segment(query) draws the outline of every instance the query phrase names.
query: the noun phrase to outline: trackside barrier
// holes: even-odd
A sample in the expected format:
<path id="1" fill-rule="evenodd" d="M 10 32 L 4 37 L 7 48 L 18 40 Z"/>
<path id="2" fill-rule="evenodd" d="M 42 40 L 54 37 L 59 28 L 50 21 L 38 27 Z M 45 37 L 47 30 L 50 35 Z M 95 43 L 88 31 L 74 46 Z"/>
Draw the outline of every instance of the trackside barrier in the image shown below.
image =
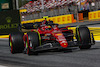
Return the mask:
<path id="1" fill-rule="evenodd" d="M 47 18 L 47 20 L 51 20 L 52 21 L 55 23 L 62 24 L 75 23 L 76 22 L 76 18 L 75 20 L 73 14 L 67 14 L 69 15 L 64 15 L 52 17 Z M 26 21 L 22 21 L 21 24 L 28 23 L 40 22 L 44 20 L 43 17 L 42 19 L 38 19 Z"/>
<path id="2" fill-rule="evenodd" d="M 25 9 L 18 10 L 21 12 L 19 13 L 23 12 L 27 12 L 27 10 L 26 9 Z"/>
<path id="3" fill-rule="evenodd" d="M 88 19 L 91 20 L 93 20 L 100 19 L 100 11 L 92 11 L 94 12 L 89 12 L 88 15 L 89 15 Z"/>
<path id="4" fill-rule="evenodd" d="M 20 14 L 19 10 L 10 10 L 8 11 L 0 11 L 0 35 L 6 35 L 13 32 L 19 32 L 18 28 L 18 24 L 19 25 L 21 21 L 20 20 Z"/>
<path id="5" fill-rule="evenodd" d="M 80 18 L 78 18 L 79 20 L 83 20 L 83 13 L 78 13 L 78 17 Z"/>

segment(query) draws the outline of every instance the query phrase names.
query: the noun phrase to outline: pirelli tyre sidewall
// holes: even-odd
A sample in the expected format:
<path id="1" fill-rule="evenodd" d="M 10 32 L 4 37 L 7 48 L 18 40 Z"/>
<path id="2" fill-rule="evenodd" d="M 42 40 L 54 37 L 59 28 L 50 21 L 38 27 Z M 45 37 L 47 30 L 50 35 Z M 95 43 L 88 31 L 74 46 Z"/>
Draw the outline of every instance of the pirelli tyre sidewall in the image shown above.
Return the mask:
<path id="1" fill-rule="evenodd" d="M 10 50 L 12 54 L 16 53 L 23 52 L 24 48 L 23 35 L 25 34 L 21 32 L 15 32 L 17 33 L 13 33 L 9 34 L 9 44 Z"/>
<path id="2" fill-rule="evenodd" d="M 32 54 L 36 55 L 38 53 L 36 52 L 35 51 L 36 47 L 40 46 L 39 34 L 36 32 L 28 32 L 27 35 L 27 42 L 28 46 L 27 53 L 29 55 L 34 55 Z"/>
<path id="3" fill-rule="evenodd" d="M 82 49 L 88 49 L 92 46 L 90 45 L 91 41 L 90 32 L 88 28 L 88 27 L 81 25 L 83 26 L 78 26 L 76 29 L 76 38 L 79 45 L 79 48 Z"/>

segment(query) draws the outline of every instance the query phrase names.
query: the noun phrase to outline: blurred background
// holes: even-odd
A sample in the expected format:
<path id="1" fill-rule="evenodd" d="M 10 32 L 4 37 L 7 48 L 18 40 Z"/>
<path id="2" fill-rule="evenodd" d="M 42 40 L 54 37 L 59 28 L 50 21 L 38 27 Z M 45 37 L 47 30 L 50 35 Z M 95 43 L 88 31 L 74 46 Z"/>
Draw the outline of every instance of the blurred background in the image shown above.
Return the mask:
<path id="1" fill-rule="evenodd" d="M 0 11 L 11 10 L 23 10 L 21 13 L 22 22 L 24 19 L 24 21 L 36 19 L 42 18 L 44 16 L 48 16 L 50 17 L 63 15 L 72 14 L 74 15 L 74 18 L 78 20 L 78 13 L 83 13 L 83 17 L 84 19 L 88 19 L 88 12 L 100 10 L 100 0 L 0 0 Z"/>

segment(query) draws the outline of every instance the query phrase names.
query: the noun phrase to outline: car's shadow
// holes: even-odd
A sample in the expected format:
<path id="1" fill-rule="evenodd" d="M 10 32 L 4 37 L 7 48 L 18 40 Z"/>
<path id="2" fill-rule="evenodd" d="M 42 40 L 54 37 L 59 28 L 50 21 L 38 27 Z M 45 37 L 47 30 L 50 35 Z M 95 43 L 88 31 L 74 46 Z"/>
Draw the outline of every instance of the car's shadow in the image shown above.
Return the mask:
<path id="1" fill-rule="evenodd" d="M 39 51 L 37 55 L 34 56 L 45 55 L 52 55 L 61 54 L 68 53 L 72 53 L 75 52 L 73 53 L 77 52 L 88 51 L 95 50 L 99 50 L 100 48 L 93 48 L 80 50 L 78 47 L 72 47 L 74 48 L 61 49 L 49 50 L 43 51 Z M 32 54 L 32 56 L 33 56 L 33 55 Z"/>

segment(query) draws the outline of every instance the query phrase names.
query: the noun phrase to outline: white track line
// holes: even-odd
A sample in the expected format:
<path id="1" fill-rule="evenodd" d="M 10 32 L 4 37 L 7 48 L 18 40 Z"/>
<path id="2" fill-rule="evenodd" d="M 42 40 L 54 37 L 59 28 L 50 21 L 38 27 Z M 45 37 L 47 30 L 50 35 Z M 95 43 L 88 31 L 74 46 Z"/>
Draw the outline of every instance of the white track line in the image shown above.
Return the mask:
<path id="1" fill-rule="evenodd" d="M 9 67 L 7 66 L 6 66 L 0 65 L 0 67 Z"/>
<path id="2" fill-rule="evenodd" d="M 95 40 L 96 42 L 100 42 L 100 40 Z"/>
<path id="3" fill-rule="evenodd" d="M 0 40 L 9 40 L 9 38 L 0 38 Z"/>

